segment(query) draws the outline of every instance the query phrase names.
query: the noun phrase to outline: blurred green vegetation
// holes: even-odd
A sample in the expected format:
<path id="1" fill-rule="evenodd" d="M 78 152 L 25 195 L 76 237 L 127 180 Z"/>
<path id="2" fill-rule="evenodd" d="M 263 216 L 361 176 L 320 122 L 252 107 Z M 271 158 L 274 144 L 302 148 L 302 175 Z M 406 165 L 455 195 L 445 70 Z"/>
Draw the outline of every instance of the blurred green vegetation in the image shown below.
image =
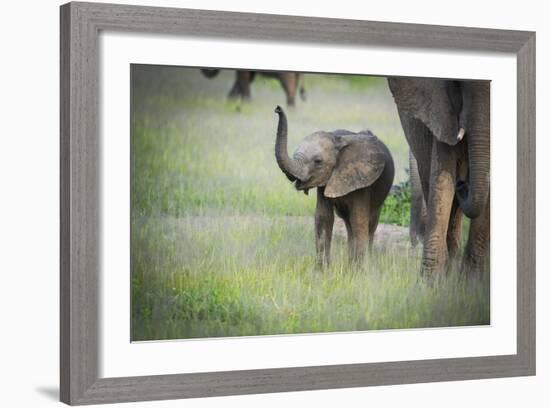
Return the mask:
<path id="1" fill-rule="evenodd" d="M 165 214 L 170 215 L 248 213 L 299 215 L 312 214 L 315 204 L 315 194 L 308 196 L 298 194 L 277 167 L 273 154 L 276 122 L 273 108 L 278 104 L 284 105 L 284 94 L 277 80 L 268 78 L 252 83 L 253 102 L 227 101 L 226 94 L 233 80 L 233 72 L 223 72 L 219 77 L 209 80 L 203 77 L 198 70 L 159 67 L 153 74 L 138 66 L 134 72 L 132 140 L 132 209 L 143 214 Z M 407 163 L 407 148 L 385 80 L 381 78 L 305 74 L 308 97 L 307 102 L 298 101 L 296 108 L 287 109 L 289 117 L 289 151 L 293 149 L 304 136 L 317 130 L 330 130 L 341 128 L 357 131 L 369 128 L 390 147 L 396 166 L 396 182 L 404 180 Z M 385 221 L 404 225 L 408 222 L 401 215 L 395 219 L 394 210 L 382 216 Z"/>
<path id="2" fill-rule="evenodd" d="M 384 223 L 400 225 L 401 226 L 408 226 L 410 222 L 411 198 L 411 189 L 410 178 L 394 186 L 390 192 L 384 203 L 384 208 L 381 214 L 380 222 Z"/>

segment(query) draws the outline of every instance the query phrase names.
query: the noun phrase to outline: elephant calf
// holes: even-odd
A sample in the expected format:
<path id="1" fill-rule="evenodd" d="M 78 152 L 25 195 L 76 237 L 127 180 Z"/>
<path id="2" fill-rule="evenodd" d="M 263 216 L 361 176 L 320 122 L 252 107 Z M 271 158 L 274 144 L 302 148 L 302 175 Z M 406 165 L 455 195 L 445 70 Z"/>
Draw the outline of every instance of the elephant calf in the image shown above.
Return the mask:
<path id="1" fill-rule="evenodd" d="M 294 182 L 297 190 L 302 190 L 306 195 L 311 188 L 317 188 L 317 202 L 315 214 L 315 229 L 317 260 L 318 265 L 328 265 L 330 258 L 330 250 L 335 211 L 344 220 L 347 230 L 350 260 L 359 260 L 364 254 L 367 245 L 371 248 L 383 203 L 391 188 L 394 177 L 394 165 L 392 157 L 386 146 L 368 130 L 355 133 L 345 130 L 337 130 L 332 132 L 318 131 L 306 137 L 301 143 L 291 159 L 287 151 L 287 119 L 282 107 L 278 106 L 275 110 L 279 117 L 275 149 L 276 160 L 280 168 L 290 181 Z"/>

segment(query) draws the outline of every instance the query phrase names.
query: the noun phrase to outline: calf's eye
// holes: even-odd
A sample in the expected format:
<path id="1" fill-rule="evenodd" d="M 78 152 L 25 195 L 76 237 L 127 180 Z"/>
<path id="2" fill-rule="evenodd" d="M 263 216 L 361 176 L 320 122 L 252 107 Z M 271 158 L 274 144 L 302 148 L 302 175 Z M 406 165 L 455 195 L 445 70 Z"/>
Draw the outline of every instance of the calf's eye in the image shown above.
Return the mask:
<path id="1" fill-rule="evenodd" d="M 322 164 L 322 160 L 318 158 L 314 160 L 315 165 L 318 165 Z"/>

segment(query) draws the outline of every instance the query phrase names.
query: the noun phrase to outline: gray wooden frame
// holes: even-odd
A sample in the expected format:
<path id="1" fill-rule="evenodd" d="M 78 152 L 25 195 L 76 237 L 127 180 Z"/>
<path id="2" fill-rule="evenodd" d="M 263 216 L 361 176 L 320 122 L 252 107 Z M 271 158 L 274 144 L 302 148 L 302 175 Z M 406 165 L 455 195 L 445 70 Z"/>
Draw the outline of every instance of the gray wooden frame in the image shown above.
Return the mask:
<path id="1" fill-rule="evenodd" d="M 60 316 L 60 375 L 61 401 L 70 404 L 86 404 L 322 389 L 531 375 L 535 375 L 535 33 L 531 32 L 302 17 L 87 3 L 69 3 L 61 7 L 61 100 L 60 127 L 61 135 L 60 190 L 61 216 L 60 291 L 61 295 Z M 517 57 L 517 180 L 518 241 L 517 249 L 517 351 L 515 355 L 289 368 L 118 378 L 99 378 L 98 371 L 99 227 L 99 166 L 100 160 L 98 115 L 99 107 L 98 84 L 98 35 L 100 30 L 248 39 L 362 46 L 369 45 L 514 53 Z"/>

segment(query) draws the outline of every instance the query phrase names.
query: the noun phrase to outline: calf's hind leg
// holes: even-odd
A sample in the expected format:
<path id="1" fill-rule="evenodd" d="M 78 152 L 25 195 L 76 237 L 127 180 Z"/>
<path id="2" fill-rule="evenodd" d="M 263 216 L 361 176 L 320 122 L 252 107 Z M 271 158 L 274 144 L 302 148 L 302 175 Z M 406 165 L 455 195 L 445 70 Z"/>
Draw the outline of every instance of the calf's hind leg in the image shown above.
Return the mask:
<path id="1" fill-rule="evenodd" d="M 351 228 L 351 235 L 347 235 L 350 242 L 350 260 L 357 263 L 363 259 L 367 246 L 372 245 L 369 238 L 373 235 L 370 229 L 370 208 L 368 201 L 364 200 L 354 205 L 349 214 L 349 221 Z"/>
<path id="2" fill-rule="evenodd" d="M 377 228 L 379 221 L 381 210 L 382 207 L 378 207 L 380 208 L 374 209 L 370 212 L 369 219 L 368 230 L 369 234 L 368 243 L 369 252 L 372 252 L 373 245 L 375 232 Z"/>

